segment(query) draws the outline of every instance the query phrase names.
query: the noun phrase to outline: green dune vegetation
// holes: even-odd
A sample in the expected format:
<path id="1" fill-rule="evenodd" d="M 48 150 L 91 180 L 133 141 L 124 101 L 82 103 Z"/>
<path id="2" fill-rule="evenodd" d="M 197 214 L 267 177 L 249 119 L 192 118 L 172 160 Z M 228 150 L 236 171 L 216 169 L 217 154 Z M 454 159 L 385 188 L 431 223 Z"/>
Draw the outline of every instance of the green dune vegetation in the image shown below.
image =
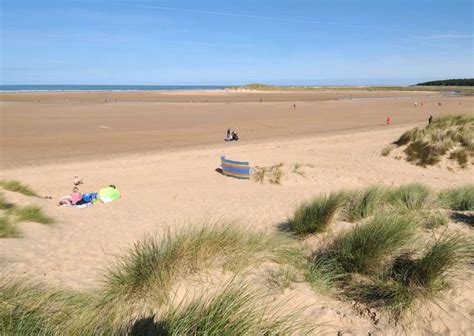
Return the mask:
<path id="1" fill-rule="evenodd" d="M 234 335 L 265 334 L 272 335 L 293 333 L 305 334 L 314 328 L 299 320 L 296 314 L 278 313 L 276 307 L 272 307 L 267 291 L 242 277 L 242 271 L 252 265 L 269 261 L 285 263 L 287 253 L 292 256 L 288 249 L 290 241 L 282 237 L 269 236 L 229 225 L 204 225 L 203 227 L 166 234 L 160 241 L 150 236 L 139 242 L 111 268 L 105 271 L 102 287 L 96 290 L 83 292 L 55 288 L 4 277 L 0 282 L 0 329 L 12 334 L 75 335 L 90 335 L 94 334 L 115 335 L 129 334 L 134 335 L 152 334 L 169 335 Z M 211 269 L 221 269 L 235 275 L 225 283 L 223 288 L 213 293 L 203 290 L 202 294 L 192 292 L 184 298 L 195 298 L 190 301 L 177 301 L 172 287 L 188 276 L 202 274 Z"/>
<path id="2" fill-rule="evenodd" d="M 0 187 L 6 190 L 7 190 L 20 193 L 26 196 L 30 196 L 39 197 L 39 195 L 33 190 L 28 186 L 16 180 L 0 180 Z"/>
<path id="3" fill-rule="evenodd" d="M 317 292 L 343 300 L 350 300 L 369 308 L 378 309 L 399 324 L 405 315 L 419 305 L 435 301 L 461 271 L 471 272 L 474 257 L 472 236 L 463 235 L 446 225 L 451 212 L 473 211 L 474 184 L 437 191 L 420 184 L 409 184 L 397 187 L 373 186 L 362 189 L 344 190 L 316 196 L 312 201 L 303 203 L 288 221 L 287 231 L 270 235 L 231 223 L 204 222 L 197 225 L 186 225 L 186 229 L 164 232 L 159 238 L 149 235 L 137 242 L 103 272 L 103 279 L 96 288 L 81 291 L 54 287 L 6 275 L 0 276 L 0 328 L 6 335 L 29 334 L 54 335 L 156 335 L 255 335 L 305 334 L 317 331 L 319 326 L 303 321 L 302 307 L 290 309 L 275 301 L 275 288 L 285 289 L 295 282 L 306 282 Z M 338 219 L 348 222 L 345 230 L 334 230 L 333 222 Z M 204 280 L 217 273 L 221 280 L 218 284 Z M 319 244 L 310 244 L 315 238 Z"/>
<path id="4" fill-rule="evenodd" d="M 312 253 L 311 257 L 306 264 L 305 278 L 316 290 L 341 293 L 349 299 L 356 300 L 370 307 L 386 309 L 391 316 L 399 318 L 417 303 L 433 300 L 445 289 L 449 287 L 449 281 L 452 276 L 474 261 L 474 244 L 472 238 L 453 233 L 446 233 L 437 239 L 430 239 L 430 231 L 440 226 L 446 226 L 448 222 L 447 211 L 474 211 L 474 185 L 466 185 L 435 192 L 422 184 L 410 184 L 398 187 L 373 186 L 366 189 L 334 192 L 327 196 L 317 196 L 313 202 L 303 204 L 295 213 L 295 217 L 300 219 L 297 226 L 288 226 L 298 236 L 319 232 L 312 228 L 321 226 L 326 230 L 337 216 L 342 220 L 356 222 L 352 228 L 338 234 Z M 315 213 L 319 215 L 300 217 L 302 207 L 306 213 Z M 337 195 L 344 195 L 335 207 L 333 201 Z"/>
<path id="5" fill-rule="evenodd" d="M 329 90 L 338 91 L 438 91 L 442 92 L 453 91 L 459 92 L 465 94 L 474 94 L 474 86 L 471 79 L 466 80 L 443 81 L 435 82 L 429 82 L 406 86 L 333 86 L 301 85 L 297 86 L 279 85 L 275 85 L 260 83 L 254 83 L 243 85 L 244 86 L 229 87 L 229 89 L 242 89 L 258 91 L 325 91 Z"/>
<path id="6" fill-rule="evenodd" d="M 464 78 L 462 79 L 455 79 L 439 80 L 424 82 L 415 85 L 420 86 L 474 86 L 474 78 Z"/>
<path id="7" fill-rule="evenodd" d="M 469 114 L 463 115 L 453 115 L 436 118 L 432 123 L 424 127 L 417 127 L 403 133 L 398 140 L 395 141 L 392 146 L 386 147 L 381 155 L 387 156 L 395 148 L 402 148 L 408 162 L 424 167 L 437 164 L 445 159 L 455 162 L 462 168 L 467 168 L 473 163 L 474 153 L 474 115 Z"/>
<path id="8" fill-rule="evenodd" d="M 19 206 L 8 201 L 4 194 L 0 192 L 0 238 L 17 238 L 22 236 L 21 231 L 17 224 L 19 222 L 33 222 L 41 224 L 51 224 L 55 223 L 55 219 L 45 214 L 41 207 L 34 205 Z M 6 183 L 7 187 L 5 189 L 22 193 L 26 195 L 36 197 L 36 194 L 28 186 L 24 185 L 17 181 L 13 183 Z"/>

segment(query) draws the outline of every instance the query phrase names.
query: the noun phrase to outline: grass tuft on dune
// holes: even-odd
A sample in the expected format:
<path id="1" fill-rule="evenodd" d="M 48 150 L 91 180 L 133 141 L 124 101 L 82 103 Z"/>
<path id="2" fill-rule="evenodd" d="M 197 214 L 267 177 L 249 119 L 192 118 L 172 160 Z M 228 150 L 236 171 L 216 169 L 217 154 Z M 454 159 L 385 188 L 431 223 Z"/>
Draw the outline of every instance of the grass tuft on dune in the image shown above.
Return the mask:
<path id="1" fill-rule="evenodd" d="M 167 233 L 162 239 L 158 240 L 149 236 L 139 242 L 106 273 L 106 290 L 111 297 L 131 298 L 152 295 L 157 302 L 167 302 L 169 290 L 176 281 L 184 276 L 199 272 L 218 263 L 225 269 L 234 271 L 267 257 L 280 258 L 277 250 L 282 248 L 283 242 L 260 233 L 256 233 L 227 224 L 219 227 L 214 225 L 188 229 L 175 233 Z"/>
<path id="2" fill-rule="evenodd" d="M 308 334 L 314 327 L 310 328 L 298 318 L 296 312 L 291 314 L 275 314 L 276 308 L 269 305 L 270 299 L 259 289 L 246 283 L 238 283 L 234 280 L 222 289 L 211 295 L 202 294 L 189 303 L 183 301 L 175 305 L 145 307 L 131 303 L 127 305 L 104 305 L 100 292 L 84 292 L 56 289 L 52 287 L 8 278 L 0 278 L 0 329 L 4 335 L 174 335 L 259 335 Z"/>
<path id="3" fill-rule="evenodd" d="M 307 334 L 315 328 L 309 328 L 294 314 L 277 316 L 272 312 L 267 298 L 247 284 L 234 284 L 229 285 L 222 291 L 215 296 L 207 297 L 203 296 L 198 298 L 187 306 L 170 309 L 157 324 L 157 334 L 164 335 L 275 335 Z"/>
<path id="4" fill-rule="evenodd" d="M 8 201 L 2 193 L 0 193 L 0 210 L 8 210 L 13 208 L 14 206 L 14 204 L 8 202 Z"/>
<path id="5" fill-rule="evenodd" d="M 431 124 L 424 127 L 418 127 L 410 130 L 402 134 L 398 140 L 393 143 L 399 147 L 405 147 L 404 151 L 407 156 L 408 161 L 424 167 L 436 164 L 441 161 L 443 157 L 456 161 L 461 168 L 466 168 L 474 155 L 474 116 L 469 114 L 462 115 L 453 115 L 436 118 Z M 385 151 L 384 155 L 389 155 Z"/>
<path id="6" fill-rule="evenodd" d="M 0 216 L 0 238 L 16 238 L 21 237 L 21 232 L 17 226 L 13 223 L 10 220 L 8 216 Z"/>
<path id="7" fill-rule="evenodd" d="M 446 208 L 457 211 L 474 211 L 474 184 L 469 184 L 444 190 L 440 192 L 439 197 L 441 205 Z"/>
<path id="8" fill-rule="evenodd" d="M 29 196 L 39 197 L 39 195 L 33 190 L 28 186 L 16 180 L 0 180 L 0 185 L 3 189 L 11 191 L 20 193 L 24 195 Z"/>
<path id="9" fill-rule="evenodd" d="M 405 208 L 409 210 L 418 210 L 431 208 L 435 206 L 435 202 L 436 200 L 433 191 L 428 187 L 422 184 L 416 183 L 412 183 L 404 185 L 391 189 L 388 195 L 388 202 L 392 205 L 398 207 Z"/>
<path id="10" fill-rule="evenodd" d="M 292 217 L 288 221 L 289 229 L 293 232 L 299 235 L 305 235 L 325 231 L 345 202 L 348 196 L 346 192 L 333 192 L 328 195 L 318 196 L 311 201 L 303 204 L 297 209 Z"/>
<path id="11" fill-rule="evenodd" d="M 320 259 L 324 259 L 338 265 L 338 268 L 347 272 L 369 273 L 378 271 L 383 263 L 384 259 L 396 252 L 413 240 L 418 224 L 415 216 L 408 213 L 398 213 L 394 212 L 377 214 L 367 223 L 359 225 L 350 230 L 339 235 L 333 241 L 322 254 L 316 254 L 315 259 L 316 263 Z"/>
<path id="12" fill-rule="evenodd" d="M 27 206 L 14 208 L 12 212 L 17 218 L 20 221 L 27 221 L 34 222 L 42 224 L 51 224 L 55 223 L 54 218 L 50 217 L 45 214 L 41 208 L 35 205 L 29 205 Z"/>
<path id="13" fill-rule="evenodd" d="M 385 307 L 390 310 L 398 316 L 411 307 L 416 302 L 432 301 L 445 289 L 449 287 L 449 281 L 454 273 L 473 260 L 473 245 L 472 241 L 458 234 L 445 236 L 426 247 L 420 254 L 413 252 L 403 253 L 395 259 L 391 268 L 372 284 L 368 284 L 355 286 L 353 294 L 359 299 L 373 305 Z"/>
<path id="14" fill-rule="evenodd" d="M 350 192 L 350 196 L 344 208 L 344 219 L 351 222 L 358 221 L 372 215 L 383 206 L 384 202 L 386 201 L 387 195 L 389 191 L 387 187 L 381 186 L 372 186 L 365 189 L 359 190 L 354 190 Z"/>

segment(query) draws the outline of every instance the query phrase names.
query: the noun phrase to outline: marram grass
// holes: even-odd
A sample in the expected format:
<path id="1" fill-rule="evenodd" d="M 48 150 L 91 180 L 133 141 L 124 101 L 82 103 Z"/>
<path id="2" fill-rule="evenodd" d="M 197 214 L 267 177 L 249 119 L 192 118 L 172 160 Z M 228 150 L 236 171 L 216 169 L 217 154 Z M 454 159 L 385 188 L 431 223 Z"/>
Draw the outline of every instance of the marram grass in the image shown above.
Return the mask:
<path id="1" fill-rule="evenodd" d="M 41 208 L 35 205 L 29 205 L 27 206 L 14 208 L 12 212 L 17 218 L 20 221 L 27 221 L 34 222 L 42 224 L 52 224 L 55 222 L 54 218 L 50 217 L 45 214 Z"/>
<path id="2" fill-rule="evenodd" d="M 474 184 L 468 184 L 462 186 L 446 189 L 440 192 L 438 197 L 442 206 L 449 209 L 459 211 L 474 211 Z"/>
<path id="3" fill-rule="evenodd" d="M 202 296 L 198 298 L 191 303 L 182 307 L 172 308 L 165 313 L 156 324 L 156 334 L 163 335 L 213 335 L 217 336 L 224 335 L 232 336 L 247 335 L 288 335 L 292 334 L 305 335 L 316 330 L 298 318 L 296 312 L 292 314 L 275 314 L 274 308 L 270 306 L 268 298 L 258 290 L 247 284 L 241 284 L 231 283 L 218 294 L 210 297 Z"/>
<path id="4" fill-rule="evenodd" d="M 20 193 L 27 196 L 32 196 L 39 197 L 39 195 L 33 190 L 28 186 L 16 180 L 0 180 L 0 185 L 3 189 L 11 191 Z"/>
<path id="5" fill-rule="evenodd" d="M 413 241 L 418 226 L 417 217 L 407 212 L 398 213 L 394 212 L 377 214 L 368 222 L 357 226 L 336 236 L 333 241 L 320 251 L 316 251 L 313 255 L 313 259 L 306 274 L 306 279 L 315 287 L 329 288 L 336 283 L 344 280 L 352 273 L 360 273 L 371 274 L 381 271 L 389 258 Z"/>
<path id="6" fill-rule="evenodd" d="M 346 192 L 334 192 L 327 195 L 315 197 L 312 201 L 304 203 L 297 209 L 292 217 L 288 221 L 289 229 L 297 235 L 305 235 L 325 231 L 336 216 L 338 212 L 346 202 L 348 195 Z"/>
<path id="7" fill-rule="evenodd" d="M 394 206 L 408 209 L 409 210 L 417 210 L 433 208 L 436 204 L 435 203 L 436 199 L 432 190 L 428 187 L 422 184 L 418 183 L 412 183 L 396 187 L 391 189 L 388 194 L 388 203 Z"/>
<path id="8" fill-rule="evenodd" d="M 225 269 L 235 271 L 266 258 L 281 258 L 282 249 L 285 244 L 282 240 L 267 236 L 261 233 L 256 233 L 227 224 L 223 226 L 207 226 L 189 229 L 176 233 L 167 233 L 161 241 L 149 236 L 135 244 L 133 248 L 112 267 L 105 274 L 105 282 L 106 292 L 112 297 L 131 299 L 150 297 L 157 302 L 166 302 L 169 298 L 169 290 L 176 281 L 185 276 L 201 271 L 205 268 L 215 266 L 217 262 Z"/>
<path id="9" fill-rule="evenodd" d="M 21 237 L 21 232 L 19 228 L 13 223 L 12 222 L 8 216 L 4 216 L 0 215 L 0 238 L 16 238 Z"/>
<path id="10" fill-rule="evenodd" d="M 0 276 L 0 329 L 7 335 L 141 335 L 150 333 L 164 335 L 200 334 L 209 335 L 286 334 L 290 333 L 305 334 L 309 329 L 294 315 L 274 315 L 263 302 L 271 302 L 262 291 L 242 282 L 231 284 L 214 296 L 201 296 L 189 303 L 173 306 L 171 287 L 185 276 L 200 272 L 217 264 L 232 270 L 239 270 L 252 263 L 262 261 L 294 260 L 296 265 L 300 255 L 297 251 L 286 246 L 287 239 L 282 240 L 234 227 L 230 224 L 222 226 L 208 226 L 170 233 L 160 241 L 150 237 L 136 244 L 127 256 L 122 257 L 113 268 L 107 271 L 105 283 L 99 288 L 82 292 L 51 287 Z"/>
<path id="11" fill-rule="evenodd" d="M 424 127 L 418 127 L 405 132 L 394 144 L 400 147 L 407 146 L 404 150 L 407 155 L 407 160 L 413 163 L 424 167 L 437 164 L 445 156 L 449 159 L 456 161 L 462 168 L 466 168 L 470 163 L 470 159 L 474 153 L 474 116 L 470 114 L 453 115 L 435 118 L 431 124 Z"/>
<path id="12" fill-rule="evenodd" d="M 467 264 L 473 261 L 473 250 L 474 246 L 471 240 L 458 234 L 445 236 L 424 248 L 420 255 L 413 252 L 407 252 L 400 255 L 395 259 L 391 268 L 379 277 L 372 284 L 355 285 L 351 294 L 355 298 L 391 311 L 395 316 L 399 317 L 416 304 L 434 300 L 447 288 L 454 273 L 459 271 Z"/>

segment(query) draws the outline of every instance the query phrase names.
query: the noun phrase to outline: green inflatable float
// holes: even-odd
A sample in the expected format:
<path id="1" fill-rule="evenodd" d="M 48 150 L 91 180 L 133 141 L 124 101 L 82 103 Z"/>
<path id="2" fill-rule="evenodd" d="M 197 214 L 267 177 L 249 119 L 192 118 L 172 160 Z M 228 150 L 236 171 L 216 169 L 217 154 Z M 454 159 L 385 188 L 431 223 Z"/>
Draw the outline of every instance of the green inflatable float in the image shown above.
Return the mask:
<path id="1" fill-rule="evenodd" d="M 120 197 L 120 193 L 118 189 L 113 185 L 110 185 L 110 186 L 100 189 L 98 193 L 101 201 L 104 203 L 108 203 L 119 199 Z"/>

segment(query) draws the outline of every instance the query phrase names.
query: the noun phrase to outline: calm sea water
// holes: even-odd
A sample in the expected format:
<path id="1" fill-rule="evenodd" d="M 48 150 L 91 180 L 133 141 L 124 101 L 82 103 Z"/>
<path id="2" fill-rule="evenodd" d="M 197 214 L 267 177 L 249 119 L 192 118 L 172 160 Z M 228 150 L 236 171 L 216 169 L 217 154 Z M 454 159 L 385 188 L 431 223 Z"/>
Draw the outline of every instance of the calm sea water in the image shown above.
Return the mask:
<path id="1" fill-rule="evenodd" d="M 102 91 L 100 90 L 108 91 L 122 91 L 145 90 L 149 91 L 158 90 L 202 90 L 223 89 L 229 86 L 217 86 L 189 85 L 178 85 L 174 86 L 170 85 L 0 85 L 0 91 L 4 92 L 7 91 Z"/>

